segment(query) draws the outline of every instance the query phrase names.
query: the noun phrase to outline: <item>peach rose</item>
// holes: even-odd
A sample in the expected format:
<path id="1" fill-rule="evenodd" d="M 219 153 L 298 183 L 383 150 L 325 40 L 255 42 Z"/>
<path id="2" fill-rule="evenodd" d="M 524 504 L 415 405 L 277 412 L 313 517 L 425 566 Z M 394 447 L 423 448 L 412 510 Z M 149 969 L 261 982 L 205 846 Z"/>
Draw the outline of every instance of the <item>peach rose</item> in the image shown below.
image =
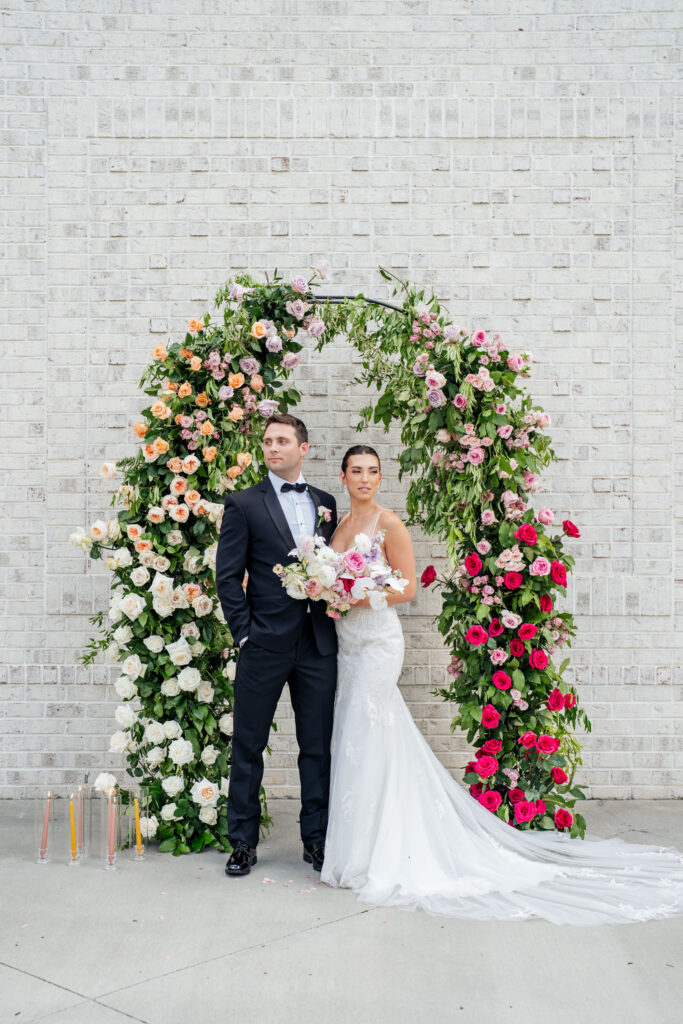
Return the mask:
<path id="1" fill-rule="evenodd" d="M 196 490 L 188 490 L 185 495 L 185 503 L 191 508 L 198 503 L 201 497 L 200 493 Z"/>
<path id="2" fill-rule="evenodd" d="M 161 400 L 158 400 L 152 404 L 150 411 L 155 418 L 161 419 L 165 419 L 171 412 L 166 403 Z"/>
<path id="3" fill-rule="evenodd" d="M 183 459 L 182 464 L 183 469 L 188 475 L 192 475 L 198 469 L 201 464 L 199 459 L 194 454 L 190 454 Z"/>
<path id="4" fill-rule="evenodd" d="M 183 585 L 182 589 L 186 598 L 190 603 L 197 597 L 201 595 L 201 588 L 197 584 L 190 583 Z"/>
<path id="5" fill-rule="evenodd" d="M 244 383 L 245 379 L 243 373 L 230 373 L 228 376 L 228 385 L 234 389 L 241 388 Z"/>
<path id="6" fill-rule="evenodd" d="M 144 422 L 140 421 L 135 423 L 133 429 L 136 436 L 140 438 L 144 438 L 147 433 L 149 428 Z"/>
<path id="7" fill-rule="evenodd" d="M 206 420 L 201 423 L 200 432 L 204 435 L 211 435 L 214 431 L 214 426 L 210 420 Z"/>
<path id="8" fill-rule="evenodd" d="M 192 350 L 185 348 L 181 348 L 180 352 L 180 356 L 186 359 L 192 358 L 193 354 Z"/>
<path id="9" fill-rule="evenodd" d="M 192 356 L 190 360 L 190 368 L 194 371 L 199 371 L 202 366 L 202 361 L 200 357 L 196 356 Z"/>
<path id="10" fill-rule="evenodd" d="M 134 542 L 135 549 L 138 554 L 152 550 L 152 545 L 150 541 L 142 538 Z"/>
<path id="11" fill-rule="evenodd" d="M 253 337 L 260 340 L 266 336 L 266 328 L 264 324 L 260 321 L 256 321 L 253 325 L 250 332 Z"/>
<path id="12" fill-rule="evenodd" d="M 206 408 L 207 406 L 211 404 L 211 400 L 206 393 L 202 392 L 197 395 L 195 400 L 196 404 L 202 408 Z"/>
<path id="13" fill-rule="evenodd" d="M 228 477 L 233 480 L 237 478 L 242 472 L 241 466 L 235 465 L 228 468 L 227 473 Z"/>
<path id="14" fill-rule="evenodd" d="M 209 509 L 205 501 L 202 499 L 197 502 L 193 508 L 193 511 L 196 516 L 209 515 Z"/>
<path id="15" fill-rule="evenodd" d="M 165 454 L 169 449 L 169 443 L 164 439 L 158 436 L 153 443 L 154 449 L 160 454 Z"/>
<path id="16" fill-rule="evenodd" d="M 143 531 L 143 527 L 138 524 L 129 524 L 126 528 L 127 537 L 131 540 L 136 540 L 142 535 Z"/>
<path id="17" fill-rule="evenodd" d="M 154 462 L 159 457 L 159 453 L 153 444 L 147 444 L 143 446 L 143 455 L 146 462 Z"/>
<path id="18" fill-rule="evenodd" d="M 166 464 L 168 469 L 169 469 L 176 474 L 181 472 L 183 468 L 183 461 L 178 457 L 171 457 Z"/>
<path id="19" fill-rule="evenodd" d="M 295 330 L 291 329 L 287 329 L 283 328 L 283 334 L 285 334 L 288 339 L 291 339 L 294 335 L 295 334 Z"/>
<path id="20" fill-rule="evenodd" d="M 263 389 L 264 383 L 262 376 L 258 374 L 253 374 L 250 378 L 250 386 L 256 393 L 260 393 Z"/>
<path id="21" fill-rule="evenodd" d="M 176 382 L 166 379 L 163 384 L 165 390 L 173 393 L 177 392 L 179 386 Z"/>
<path id="22" fill-rule="evenodd" d="M 237 455 L 236 460 L 237 464 L 244 470 L 251 464 L 252 460 L 252 455 L 247 452 L 242 452 Z"/>
<path id="23" fill-rule="evenodd" d="M 181 476 L 177 476 L 171 481 L 170 488 L 171 493 L 176 496 L 183 495 L 187 489 L 187 480 Z"/>
<path id="24" fill-rule="evenodd" d="M 161 506 L 168 511 L 172 506 L 177 506 L 178 502 L 176 498 L 173 495 L 169 494 L 163 497 L 161 501 Z"/>
<path id="25" fill-rule="evenodd" d="M 189 382 L 184 382 L 179 386 L 177 394 L 179 398 L 185 398 L 189 396 L 192 392 L 192 387 Z"/>
<path id="26" fill-rule="evenodd" d="M 244 414 L 244 410 L 239 406 L 234 405 L 231 410 L 228 417 L 232 422 L 237 423 L 243 418 Z"/>
<path id="27" fill-rule="evenodd" d="M 176 506 L 171 506 L 168 510 L 170 517 L 176 521 L 182 523 L 187 522 L 189 517 L 190 511 L 187 505 L 181 503 Z"/>
<path id="28" fill-rule="evenodd" d="M 203 449 L 203 457 L 206 462 L 212 462 L 216 458 L 217 452 L 217 448 L 213 446 L 210 446 Z"/>
<path id="29" fill-rule="evenodd" d="M 174 423 L 179 426 L 180 426 L 184 415 L 183 413 L 179 413 L 175 415 L 174 419 Z"/>
<path id="30" fill-rule="evenodd" d="M 203 329 L 204 325 L 202 320 L 191 318 L 188 323 L 188 328 L 191 333 L 195 333 Z"/>
<path id="31" fill-rule="evenodd" d="M 152 353 L 152 357 L 156 360 L 163 361 L 168 357 L 168 352 L 163 345 L 159 345 L 155 347 Z"/>

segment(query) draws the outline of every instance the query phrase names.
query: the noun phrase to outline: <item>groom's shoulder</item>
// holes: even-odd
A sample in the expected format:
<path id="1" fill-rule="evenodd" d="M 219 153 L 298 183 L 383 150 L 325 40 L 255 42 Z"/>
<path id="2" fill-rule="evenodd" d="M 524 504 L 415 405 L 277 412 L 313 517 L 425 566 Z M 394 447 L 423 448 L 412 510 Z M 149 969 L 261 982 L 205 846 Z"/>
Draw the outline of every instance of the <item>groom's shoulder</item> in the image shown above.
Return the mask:
<path id="1" fill-rule="evenodd" d="M 336 508 L 336 500 L 334 496 L 330 493 L 324 490 L 315 484 L 313 484 L 314 489 L 323 501 L 331 507 Z"/>

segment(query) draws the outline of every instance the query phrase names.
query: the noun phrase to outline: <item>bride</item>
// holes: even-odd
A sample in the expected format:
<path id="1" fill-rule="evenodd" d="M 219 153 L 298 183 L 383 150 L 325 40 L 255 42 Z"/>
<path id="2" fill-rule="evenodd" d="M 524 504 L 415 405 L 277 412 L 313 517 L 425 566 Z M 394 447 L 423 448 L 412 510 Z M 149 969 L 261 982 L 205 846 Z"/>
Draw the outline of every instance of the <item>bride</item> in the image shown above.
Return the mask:
<path id="1" fill-rule="evenodd" d="M 417 588 L 415 564 L 410 534 L 397 515 L 374 501 L 381 478 L 380 459 L 372 447 L 355 444 L 343 457 L 341 479 L 350 494 L 350 512 L 341 520 L 331 542 L 335 551 L 350 551 L 359 532 L 380 540 L 384 559 L 410 581 L 403 594 L 388 594 L 386 609 L 371 610 L 367 597 L 336 622 L 338 637 L 338 680 L 332 748 L 330 811 L 321 879 L 330 885 L 352 888 L 364 902 L 472 919 L 518 919 L 538 916 L 556 924 L 613 924 L 667 917 L 683 912 L 683 858 L 676 850 L 625 843 L 617 839 L 572 839 L 562 833 L 517 831 L 471 798 L 438 761 L 415 724 L 397 686 L 403 662 L 404 640 L 395 605 L 413 599 Z"/>

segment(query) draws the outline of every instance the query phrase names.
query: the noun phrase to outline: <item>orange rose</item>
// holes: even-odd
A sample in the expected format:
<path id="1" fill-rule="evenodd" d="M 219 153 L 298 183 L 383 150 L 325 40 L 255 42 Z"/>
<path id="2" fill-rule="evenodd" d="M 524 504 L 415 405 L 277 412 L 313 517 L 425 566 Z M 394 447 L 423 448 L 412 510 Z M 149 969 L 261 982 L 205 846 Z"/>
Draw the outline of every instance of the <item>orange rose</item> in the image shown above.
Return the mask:
<path id="1" fill-rule="evenodd" d="M 189 583 L 184 586 L 183 590 L 187 599 L 190 603 L 197 597 L 201 595 L 201 588 L 195 584 Z"/>
<path id="2" fill-rule="evenodd" d="M 234 465 L 227 470 L 227 474 L 229 478 L 234 480 L 242 473 L 242 469 L 238 465 Z"/>
<path id="3" fill-rule="evenodd" d="M 253 391 L 259 393 L 263 390 L 264 382 L 262 376 L 258 374 L 255 374 L 250 377 L 250 385 Z"/>
<path id="4" fill-rule="evenodd" d="M 134 545 L 135 549 L 138 553 L 142 553 L 146 551 L 150 551 L 152 549 L 152 545 L 150 541 L 145 539 L 138 539 Z"/>
<path id="5" fill-rule="evenodd" d="M 253 325 L 250 332 L 253 337 L 257 339 L 263 339 L 266 335 L 266 329 L 261 321 L 256 321 Z"/>
<path id="6" fill-rule="evenodd" d="M 289 340 L 290 339 L 294 336 L 295 332 L 294 329 L 290 330 L 283 328 L 283 332 L 286 336 Z"/>
<path id="7" fill-rule="evenodd" d="M 192 358 L 193 354 L 192 350 L 185 348 L 181 348 L 180 353 L 179 353 L 183 358 L 188 359 Z"/>
<path id="8" fill-rule="evenodd" d="M 169 449 L 169 444 L 164 438 L 157 437 L 153 443 L 154 449 L 161 454 L 166 453 Z"/>
<path id="9" fill-rule="evenodd" d="M 153 444 L 145 444 L 143 447 L 143 451 L 144 457 L 147 462 L 155 461 L 158 457 L 159 453 Z"/>
<path id="10" fill-rule="evenodd" d="M 195 400 L 196 404 L 202 408 L 206 408 L 210 403 L 211 405 L 211 400 L 206 393 L 203 392 L 198 394 Z"/>
<path id="11" fill-rule="evenodd" d="M 194 371 L 199 371 L 202 366 L 202 361 L 200 357 L 196 356 L 192 356 L 190 360 L 190 368 Z"/>
<path id="12" fill-rule="evenodd" d="M 232 373 L 228 375 L 228 384 L 234 389 L 240 388 L 244 383 L 245 379 L 243 373 Z"/>
<path id="13" fill-rule="evenodd" d="M 217 448 L 213 446 L 210 446 L 203 449 L 203 457 L 206 462 L 211 462 L 216 458 L 217 452 Z"/>
<path id="14" fill-rule="evenodd" d="M 167 379 L 163 383 L 164 389 L 174 394 L 178 389 L 178 384 Z"/>
<path id="15" fill-rule="evenodd" d="M 210 420 L 206 420 L 201 423 L 200 430 L 201 433 L 206 436 L 211 435 L 214 431 L 214 426 Z"/>
<path id="16" fill-rule="evenodd" d="M 174 419 L 174 423 L 177 425 L 181 425 L 181 422 L 183 418 L 184 413 L 179 413 L 175 415 Z"/>
<path id="17" fill-rule="evenodd" d="M 161 399 L 152 404 L 150 411 L 154 418 L 165 419 L 170 412 L 170 411 L 166 404 Z"/>
<path id="18" fill-rule="evenodd" d="M 188 490 L 184 497 L 185 503 L 192 508 L 199 501 L 201 497 L 200 493 L 196 490 Z"/>
<path id="19" fill-rule="evenodd" d="M 203 329 L 204 325 L 202 320 L 193 318 L 189 320 L 188 327 L 190 332 L 193 333 L 197 332 Z"/>
<path id="20" fill-rule="evenodd" d="M 159 345 L 152 351 L 152 356 L 155 360 L 164 361 L 168 356 L 168 352 L 163 345 Z"/>
<path id="21" fill-rule="evenodd" d="M 204 500 L 198 501 L 193 510 L 196 516 L 208 515 L 209 511 L 208 507 Z"/>
<path id="22" fill-rule="evenodd" d="M 233 406 L 229 414 L 228 413 L 228 418 L 234 423 L 236 423 L 243 419 L 244 413 L 243 409 L 239 406 Z"/>
<path id="23" fill-rule="evenodd" d="M 192 387 L 189 382 L 186 381 L 178 387 L 178 398 L 185 398 L 189 396 L 192 392 Z"/>
<path id="24" fill-rule="evenodd" d="M 252 455 L 247 452 L 242 452 L 237 455 L 236 459 L 237 463 L 241 468 L 243 470 L 249 467 L 252 462 Z"/>
<path id="25" fill-rule="evenodd" d="M 178 457 L 173 457 L 167 461 L 167 468 L 171 470 L 174 473 L 178 473 L 182 472 L 183 466 L 182 460 Z"/>
<path id="26" fill-rule="evenodd" d="M 147 433 L 149 428 L 145 423 L 140 421 L 134 424 L 134 433 L 140 438 L 144 438 Z"/>

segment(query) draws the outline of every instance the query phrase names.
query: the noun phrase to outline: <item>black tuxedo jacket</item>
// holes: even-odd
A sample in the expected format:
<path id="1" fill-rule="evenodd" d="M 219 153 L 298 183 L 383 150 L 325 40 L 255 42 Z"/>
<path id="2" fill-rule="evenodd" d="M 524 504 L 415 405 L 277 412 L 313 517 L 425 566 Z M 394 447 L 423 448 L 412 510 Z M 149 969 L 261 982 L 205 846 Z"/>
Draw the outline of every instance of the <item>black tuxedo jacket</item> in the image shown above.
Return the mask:
<path id="1" fill-rule="evenodd" d="M 319 653 L 325 655 L 336 652 L 336 634 L 333 621 L 325 615 L 325 603 L 293 599 L 286 592 L 273 570 L 275 563 L 287 564 L 295 559 L 289 555 L 295 544 L 277 495 L 268 477 L 251 487 L 230 493 L 226 499 L 216 558 L 216 581 L 218 596 L 235 644 L 247 635 L 251 641 L 274 652 L 293 646 L 309 613 Z M 334 496 L 308 484 L 309 491 L 316 509 L 316 524 L 318 506 L 322 505 L 331 510 L 331 520 L 316 527 L 316 533 L 329 541 L 338 521 Z M 245 570 L 249 574 L 246 592 L 242 589 Z"/>

